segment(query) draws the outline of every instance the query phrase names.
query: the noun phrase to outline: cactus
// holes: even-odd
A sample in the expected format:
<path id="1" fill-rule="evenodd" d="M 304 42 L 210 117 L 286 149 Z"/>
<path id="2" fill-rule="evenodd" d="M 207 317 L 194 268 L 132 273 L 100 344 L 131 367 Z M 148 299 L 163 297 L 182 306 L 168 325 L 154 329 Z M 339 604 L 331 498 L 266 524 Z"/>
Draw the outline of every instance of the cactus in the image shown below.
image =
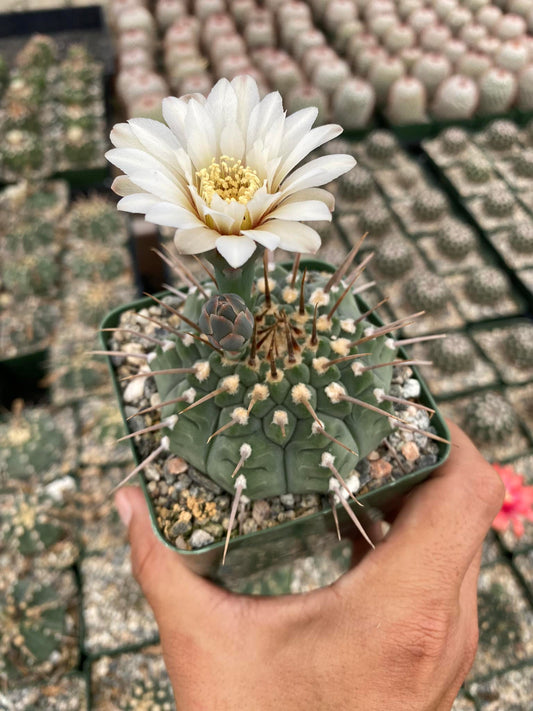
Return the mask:
<path id="1" fill-rule="evenodd" d="M 419 60 L 415 63 L 412 69 L 413 76 L 420 80 L 425 87 L 428 97 L 432 98 L 440 84 L 451 74 L 452 70 L 451 64 L 447 57 L 441 54 L 435 53 L 429 53 L 421 56 Z"/>
<path id="2" fill-rule="evenodd" d="M 76 289 L 76 293 L 73 300 L 75 305 L 75 313 L 72 318 L 78 319 L 87 326 L 97 326 L 108 311 L 117 306 L 120 301 L 120 297 L 117 292 L 117 280 L 104 282 L 84 282 L 77 285 Z"/>
<path id="3" fill-rule="evenodd" d="M 383 236 L 389 229 L 392 222 L 392 216 L 388 207 L 384 203 L 376 202 L 362 211 L 359 218 L 359 226 L 363 232 L 368 232 L 375 236 Z"/>
<path id="4" fill-rule="evenodd" d="M 0 353 L 2 357 L 12 357 L 44 348 L 52 338 L 55 330 L 60 322 L 58 305 L 54 303 L 43 302 L 42 297 L 28 297 L 22 300 L 17 300 L 11 295 L 7 295 L 8 299 L 4 298 L 0 304 L 0 317 L 2 321 L 2 327 L 0 331 Z"/>
<path id="5" fill-rule="evenodd" d="M 510 72 L 501 68 L 492 67 L 485 72 L 479 79 L 479 84 L 480 96 L 478 109 L 478 113 L 482 115 L 487 115 L 507 112 L 515 98 L 517 91 L 517 78 Z"/>
<path id="6" fill-rule="evenodd" d="M 494 392 L 489 392 L 474 396 L 466 406 L 464 416 L 464 424 L 468 433 L 477 444 L 495 444 L 503 442 L 513 433 L 517 425 L 517 418 L 510 404 L 500 395 Z"/>
<path id="7" fill-rule="evenodd" d="M 470 275 L 466 283 L 466 294 L 473 302 L 484 305 L 489 305 L 496 304 L 509 293 L 509 281 L 503 272 L 496 267 L 486 266 L 473 271 Z"/>
<path id="8" fill-rule="evenodd" d="M 62 147 L 64 156 L 68 162 L 76 166 L 88 166 L 94 163 L 99 156 L 99 151 L 101 144 L 97 136 L 86 132 L 78 126 L 72 126 L 66 132 Z"/>
<path id="9" fill-rule="evenodd" d="M 493 187 L 485 196 L 483 202 L 483 206 L 488 216 L 500 218 L 509 216 L 512 214 L 515 207 L 515 200 L 513 195 L 509 192 L 498 187 Z"/>
<path id="10" fill-rule="evenodd" d="M 370 68 L 368 75 L 368 80 L 375 92 L 378 106 L 385 106 L 390 88 L 397 80 L 405 74 L 405 69 L 402 61 L 396 57 L 384 57 L 377 60 Z"/>
<path id="11" fill-rule="evenodd" d="M 53 66 L 57 60 L 58 49 L 55 41 L 51 37 L 44 35 L 36 34 L 28 41 L 17 55 L 15 59 L 15 66 L 22 70 L 34 69 L 45 70 Z"/>
<path id="12" fill-rule="evenodd" d="M 404 288 L 404 296 L 408 304 L 415 311 L 425 311 L 431 314 L 439 313 L 445 308 L 449 300 L 450 296 L 444 280 L 437 275 L 430 272 L 424 272 L 417 274 L 416 279 L 408 281 Z"/>
<path id="13" fill-rule="evenodd" d="M 117 212 L 114 204 L 106 198 L 98 196 L 93 196 L 89 198 L 81 198 L 74 202 L 69 215 L 69 222 L 70 230 L 75 237 L 81 241 L 108 244 L 123 244 L 126 239 L 123 217 Z"/>
<path id="14" fill-rule="evenodd" d="M 448 334 L 446 338 L 434 341 L 431 345 L 429 350 L 431 359 L 435 367 L 443 373 L 451 375 L 466 372 L 472 369 L 475 357 L 475 352 L 473 344 L 466 335 L 459 333 Z"/>
<path id="15" fill-rule="evenodd" d="M 135 679 L 133 683 L 129 694 L 130 698 L 125 700 L 120 700 L 117 708 L 121 711 L 138 711 L 143 708 L 158 711 L 174 711 L 175 707 L 174 697 L 169 683 L 159 686 L 151 679 Z"/>
<path id="16" fill-rule="evenodd" d="M 14 259 L 6 260 L 3 266 L 2 273 L 5 288 L 17 297 L 24 297 L 32 295 L 53 295 L 57 290 L 59 282 L 60 270 L 54 255 L 41 251 L 22 255 Z"/>
<path id="17" fill-rule="evenodd" d="M 458 127 L 452 127 L 447 129 L 440 134 L 440 139 L 443 149 L 448 153 L 454 155 L 460 154 L 467 146 L 469 142 L 469 137 L 466 131 Z"/>
<path id="18" fill-rule="evenodd" d="M 466 179 L 470 182 L 478 184 L 487 183 L 492 178 L 492 171 L 491 164 L 482 156 L 473 155 L 474 156 L 465 161 L 463 165 L 463 172 Z"/>
<path id="19" fill-rule="evenodd" d="M 518 127 L 511 121 L 502 119 L 492 122 L 486 131 L 486 141 L 488 146 L 493 150 L 502 151 L 508 150 L 514 146 L 518 139 Z"/>
<path id="20" fill-rule="evenodd" d="M 500 47 L 495 57 L 495 61 L 496 65 L 514 73 L 521 71 L 527 65 L 529 58 L 529 51 L 526 43 L 518 39 L 505 41 Z"/>
<path id="21" fill-rule="evenodd" d="M 516 104 L 519 110 L 530 111 L 533 107 L 533 64 L 530 63 L 518 74 L 518 94 Z"/>
<path id="22" fill-rule="evenodd" d="M 13 681 L 39 677 L 50 678 L 50 674 L 56 667 L 65 635 L 69 634 L 67 608 L 60 595 L 52 585 L 43 584 L 30 577 L 24 577 L 0 592 L 0 679 Z"/>
<path id="23" fill-rule="evenodd" d="M 427 101 L 425 87 L 416 77 L 404 76 L 394 82 L 389 91 L 386 109 L 386 113 L 389 119 L 393 124 L 400 125 L 422 123 L 427 122 Z"/>
<path id="24" fill-rule="evenodd" d="M 441 253 L 447 257 L 454 260 L 460 260 L 467 256 L 477 244 L 475 232 L 466 225 L 460 224 L 447 225 L 441 228 L 438 233 L 436 239 L 437 246 Z"/>
<path id="25" fill-rule="evenodd" d="M 391 278 L 397 278 L 402 276 L 408 272 L 413 265 L 414 249 L 404 238 L 392 236 L 385 239 L 380 245 L 375 254 L 374 264 L 379 271 L 385 276 Z"/>
<path id="26" fill-rule="evenodd" d="M 309 107 L 318 107 L 318 121 L 320 122 L 326 117 L 328 109 L 327 100 L 324 92 L 315 87 L 306 84 L 294 87 L 288 94 L 286 98 L 287 109 L 291 114 L 301 109 Z"/>
<path id="27" fill-rule="evenodd" d="M 75 278 L 96 281 L 100 280 L 109 281 L 125 273 L 128 267 L 128 255 L 123 248 L 83 242 L 74 243 L 70 242 L 70 248 L 65 257 L 64 262 Z"/>
<path id="28" fill-rule="evenodd" d="M 15 401 L 13 413 L 7 421 L 0 424 L 0 472 L 14 479 L 28 479 L 39 475 L 41 480 L 49 478 L 49 474 L 60 468 L 64 455 L 67 443 L 63 432 L 59 429 L 60 425 L 51 417 L 48 411 L 38 408 L 29 408 L 23 411 L 21 401 Z"/>
<path id="29" fill-rule="evenodd" d="M 0 100 L 9 82 L 9 68 L 8 64 L 2 55 L 0 55 Z"/>
<path id="30" fill-rule="evenodd" d="M 524 222 L 516 224 L 512 227 L 509 236 L 509 241 L 513 249 L 520 253 L 525 254 L 533 253 L 533 224 L 530 222 Z"/>
<path id="31" fill-rule="evenodd" d="M 340 197 L 350 200 L 363 200 L 369 197 L 374 190 L 375 185 L 374 180 L 370 172 L 366 168 L 361 168 L 357 171 L 351 171 L 347 173 L 339 179 L 339 193 Z"/>
<path id="32" fill-rule="evenodd" d="M 346 128 L 346 130 L 354 130 L 366 127 L 370 122 L 374 108 L 375 102 L 375 95 L 374 91 L 368 82 L 356 77 L 351 77 L 341 83 L 337 88 L 332 98 L 332 104 L 333 118 Z"/>
<path id="33" fill-rule="evenodd" d="M 60 66 L 60 74 L 59 81 L 71 81 L 82 82 L 89 90 L 92 84 L 96 84 L 101 81 L 102 75 L 102 69 L 99 63 L 95 62 L 87 50 L 83 45 L 73 44 L 69 46 L 65 59 Z"/>
<path id="34" fill-rule="evenodd" d="M 374 160 L 382 162 L 390 161 L 399 150 L 399 145 L 393 133 L 383 130 L 377 130 L 372 132 L 366 141 L 366 148 L 368 156 Z"/>
<path id="35" fill-rule="evenodd" d="M 516 174 L 521 177 L 528 178 L 533 178 L 533 149 L 527 149 L 517 155 L 514 161 L 514 170 Z"/>
<path id="36" fill-rule="evenodd" d="M 504 340 L 504 345 L 505 353 L 514 366 L 521 369 L 528 369 L 533 367 L 533 326 L 529 323 L 522 323 L 512 327 Z"/>
<path id="37" fill-rule="evenodd" d="M 15 174 L 24 176 L 29 175 L 41 169 L 45 160 L 45 154 L 41 138 L 33 133 L 14 129 L 9 131 L 4 138 L 3 144 L 0 150 L 3 166 Z"/>
<path id="38" fill-rule="evenodd" d="M 4 243 L 7 251 L 12 253 L 23 252 L 28 253 L 53 244 L 56 238 L 56 232 L 54 226 L 50 221 L 35 219 L 27 223 L 23 223 L 18 225 L 11 231 L 6 234 L 4 238 Z"/>
<path id="39" fill-rule="evenodd" d="M 471 117 L 475 111 L 479 100 L 479 91 L 477 85 L 471 78 L 458 74 L 454 74 L 443 81 L 436 93 L 431 109 L 433 114 L 437 119 L 448 120 L 466 119 Z"/>
<path id="40" fill-rule="evenodd" d="M 428 188 L 414 198 L 412 206 L 413 213 L 416 219 L 421 221 L 428 222 L 436 221 L 442 217 L 448 208 L 448 202 L 445 195 L 439 189 Z"/>

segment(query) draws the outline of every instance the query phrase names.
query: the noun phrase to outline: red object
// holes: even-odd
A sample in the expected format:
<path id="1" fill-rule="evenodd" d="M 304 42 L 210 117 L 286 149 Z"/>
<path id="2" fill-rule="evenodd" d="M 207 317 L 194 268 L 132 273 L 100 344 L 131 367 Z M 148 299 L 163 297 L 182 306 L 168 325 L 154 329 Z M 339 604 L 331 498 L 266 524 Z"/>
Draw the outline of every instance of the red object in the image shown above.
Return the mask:
<path id="1" fill-rule="evenodd" d="M 493 464 L 494 469 L 498 472 L 506 488 L 506 494 L 501 510 L 495 518 L 492 524 L 492 528 L 500 532 L 506 531 L 511 524 L 514 533 L 517 538 L 521 537 L 524 532 L 524 521 L 533 522 L 533 486 L 524 486 L 524 477 L 516 472 L 511 466 L 505 466 L 497 464 Z"/>

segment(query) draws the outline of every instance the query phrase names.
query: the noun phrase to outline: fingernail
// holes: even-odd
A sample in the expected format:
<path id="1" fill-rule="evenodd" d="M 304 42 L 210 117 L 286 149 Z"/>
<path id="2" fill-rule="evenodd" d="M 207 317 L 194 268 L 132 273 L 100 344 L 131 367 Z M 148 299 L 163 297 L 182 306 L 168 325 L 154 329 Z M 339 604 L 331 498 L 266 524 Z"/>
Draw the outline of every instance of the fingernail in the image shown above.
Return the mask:
<path id="1" fill-rule="evenodd" d="M 127 494 L 123 491 L 119 491 L 115 496 L 115 504 L 120 518 L 124 526 L 128 527 L 131 520 L 132 514 L 132 510 Z"/>

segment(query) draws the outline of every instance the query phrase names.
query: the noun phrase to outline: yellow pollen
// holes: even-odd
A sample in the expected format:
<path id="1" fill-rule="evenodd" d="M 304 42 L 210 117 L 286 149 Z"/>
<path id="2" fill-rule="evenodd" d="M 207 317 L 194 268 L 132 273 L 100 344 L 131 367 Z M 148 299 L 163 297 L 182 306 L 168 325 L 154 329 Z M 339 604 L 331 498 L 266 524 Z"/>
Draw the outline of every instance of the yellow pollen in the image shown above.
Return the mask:
<path id="1" fill-rule="evenodd" d="M 199 182 L 198 189 L 200 195 L 209 206 L 215 193 L 228 203 L 235 201 L 241 204 L 247 204 L 261 185 L 261 181 L 255 170 L 242 164 L 242 161 L 223 155 L 219 160 L 213 159 L 209 166 L 196 172 Z"/>

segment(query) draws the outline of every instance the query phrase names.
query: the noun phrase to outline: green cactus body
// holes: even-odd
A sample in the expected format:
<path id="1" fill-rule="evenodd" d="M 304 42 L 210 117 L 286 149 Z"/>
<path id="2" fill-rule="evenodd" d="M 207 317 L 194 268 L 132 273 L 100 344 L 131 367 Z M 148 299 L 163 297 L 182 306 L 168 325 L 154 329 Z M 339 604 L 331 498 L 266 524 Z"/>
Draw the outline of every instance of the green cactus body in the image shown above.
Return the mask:
<path id="1" fill-rule="evenodd" d="M 440 138 L 443 148 L 449 153 L 455 155 L 459 154 L 468 146 L 469 138 L 467 132 L 460 128 L 452 127 L 442 132 Z"/>
<path id="2" fill-rule="evenodd" d="M 472 343 L 466 335 L 459 333 L 453 333 L 448 335 L 445 339 L 436 341 L 431 345 L 430 352 L 434 366 L 444 373 L 449 374 L 461 373 L 468 371 L 472 368 L 475 357 L 475 351 Z"/>
<path id="3" fill-rule="evenodd" d="M 34 220 L 26 224 L 18 225 L 13 231 L 9 232 L 5 235 L 4 242 L 7 250 L 11 253 L 23 252 L 28 253 L 40 248 L 49 246 L 54 243 L 56 236 L 54 225 L 50 222 L 43 220 Z"/>
<path id="4" fill-rule="evenodd" d="M 46 674 L 53 666 L 52 658 L 59 649 L 66 631 L 67 619 L 67 612 L 64 604 L 52 586 L 42 584 L 28 577 L 18 581 L 4 592 L 0 593 L 0 678 L 18 679 L 27 678 L 28 674 L 37 675 Z"/>
<path id="5" fill-rule="evenodd" d="M 60 273 L 59 266 L 55 260 L 55 256 L 42 251 L 38 253 L 31 253 L 12 260 L 7 260 L 3 267 L 2 274 L 5 286 L 13 295 L 21 297 L 32 295 L 51 295 L 56 291 Z"/>
<path id="6" fill-rule="evenodd" d="M 533 178 L 533 150 L 529 149 L 524 151 L 519 154 L 515 160 L 514 169 L 517 175 L 521 177 L 528 178 Z"/>
<path id="7" fill-rule="evenodd" d="M 67 525 L 61 520 L 58 507 L 48 495 L 42 492 L 36 492 L 28 494 L 21 493 L 12 496 L 10 509 L 7 513 L 0 509 L 0 545 L 11 546 L 17 549 L 20 554 L 27 556 L 39 555 L 67 536 Z"/>
<path id="8" fill-rule="evenodd" d="M 46 35 L 35 34 L 30 39 L 18 54 L 15 61 L 16 67 L 21 70 L 36 69 L 44 70 L 50 68 L 57 60 L 58 49 L 54 39 Z"/>
<path id="9" fill-rule="evenodd" d="M 490 179 L 492 174 L 491 165 L 486 159 L 474 157 L 465 162 L 463 167 L 464 175 L 468 181 L 479 184 L 488 182 Z"/>
<path id="10" fill-rule="evenodd" d="M 483 203 L 484 208 L 487 214 L 493 217 L 506 217 L 512 214 L 515 207 L 515 200 L 512 194 L 499 188 L 494 188 L 489 191 L 485 197 Z"/>
<path id="11" fill-rule="evenodd" d="M 100 145 L 97 139 L 91 133 L 85 132 L 80 126 L 72 126 L 67 130 L 63 147 L 63 152 L 66 159 L 74 164 L 91 164 L 98 156 L 98 152 Z"/>
<path id="12" fill-rule="evenodd" d="M 517 224 L 513 227 L 508 238 L 513 249 L 523 254 L 528 254 L 533 253 L 533 225 L 529 222 L 525 222 Z"/>
<path id="13" fill-rule="evenodd" d="M 465 225 L 455 224 L 442 228 L 437 235 L 437 248 L 447 257 L 454 260 L 458 260 L 462 259 L 468 255 L 476 245 L 476 236 L 472 229 Z"/>
<path id="14" fill-rule="evenodd" d="M 398 150 L 398 144 L 393 134 L 387 131 L 377 130 L 370 134 L 366 142 L 366 147 L 368 155 L 373 159 L 379 161 L 387 161 L 394 157 Z"/>
<path id="15" fill-rule="evenodd" d="M 122 217 L 117 211 L 115 205 L 108 200 L 97 196 L 81 199 L 75 202 L 70 213 L 70 228 L 73 235 L 81 240 L 109 244 L 110 242 L 117 243 L 124 243 L 125 239 L 124 221 Z"/>
<path id="16" fill-rule="evenodd" d="M 321 457 L 326 447 L 335 459 L 335 466 L 342 477 L 349 478 L 360 458 L 376 447 L 390 431 L 390 403 L 380 401 L 380 392 L 388 392 L 392 376 L 392 365 L 397 353 L 392 341 L 384 334 L 357 345 L 373 327 L 361 315 L 353 296 L 348 293 L 329 319 L 328 314 L 342 292 L 340 288 L 325 290 L 330 274 L 310 272 L 303 288 L 304 306 L 300 308 L 301 275 L 291 287 L 291 274 L 279 265 L 268 276 L 269 297 L 265 292 L 265 279 L 258 276 L 253 299 L 255 330 L 251 344 L 245 346 L 235 359 L 221 353 L 188 336 L 163 349 L 159 348 L 149 367 L 154 371 L 178 369 L 182 372 L 154 374 L 161 401 L 183 398 L 178 404 L 170 404 L 162 409 L 162 418 L 169 418 L 168 446 L 230 493 L 234 491 L 236 466 L 246 477 L 246 496 L 255 499 L 287 493 L 328 492 L 331 470 L 321 466 Z M 188 295 L 182 314 L 197 323 L 205 300 L 197 290 Z M 342 398 L 348 394 L 376 408 L 372 411 Z M 315 306 L 317 310 L 316 333 L 313 327 Z"/>
<path id="17" fill-rule="evenodd" d="M 6 61 L 2 55 L 0 55 L 0 98 L 1 98 L 8 84 L 9 78 L 9 67 Z"/>
<path id="18" fill-rule="evenodd" d="M 466 286 L 466 292 L 469 298 L 476 303 L 487 305 L 495 304 L 509 293 L 509 283 L 505 274 L 498 269 L 494 267 L 487 266 L 473 271 L 468 278 Z"/>
<path id="19" fill-rule="evenodd" d="M 388 230 L 392 221 L 392 216 L 388 207 L 382 203 L 376 202 L 363 210 L 359 218 L 359 225 L 362 231 L 377 236 L 383 236 Z"/>
<path id="20" fill-rule="evenodd" d="M 24 174 L 38 170 L 42 167 L 45 157 L 44 151 L 40 137 L 29 132 L 13 129 L 6 134 L 1 150 L 2 159 L 4 167 L 16 174 Z"/>
<path id="21" fill-rule="evenodd" d="M 464 422 L 468 432 L 477 443 L 497 443 L 503 441 L 512 434 L 517 425 L 517 418 L 510 404 L 498 393 L 488 392 L 473 397 L 466 407 Z"/>
<path id="22" fill-rule="evenodd" d="M 363 200 L 369 197 L 372 193 L 374 189 L 374 181 L 370 172 L 363 167 L 356 171 L 351 171 L 343 176 L 339 181 L 339 193 L 342 198 L 354 200 Z"/>
<path id="23" fill-rule="evenodd" d="M 533 367 L 533 326 L 529 323 L 525 323 L 512 328 L 504 342 L 505 352 L 511 361 L 516 367 L 525 369 Z"/>
<path id="24" fill-rule="evenodd" d="M 518 128 L 513 122 L 505 120 L 498 120 L 493 122 L 487 130 L 486 135 L 486 140 L 489 147 L 499 151 L 507 150 L 513 147 L 518 137 Z"/>
<path id="25" fill-rule="evenodd" d="M 116 278 L 127 271 L 128 256 L 123 248 L 83 242 L 77 242 L 76 244 L 70 243 L 70 249 L 65 258 L 65 262 L 74 277 L 87 280 L 96 280 L 100 279 L 106 281 Z"/>

